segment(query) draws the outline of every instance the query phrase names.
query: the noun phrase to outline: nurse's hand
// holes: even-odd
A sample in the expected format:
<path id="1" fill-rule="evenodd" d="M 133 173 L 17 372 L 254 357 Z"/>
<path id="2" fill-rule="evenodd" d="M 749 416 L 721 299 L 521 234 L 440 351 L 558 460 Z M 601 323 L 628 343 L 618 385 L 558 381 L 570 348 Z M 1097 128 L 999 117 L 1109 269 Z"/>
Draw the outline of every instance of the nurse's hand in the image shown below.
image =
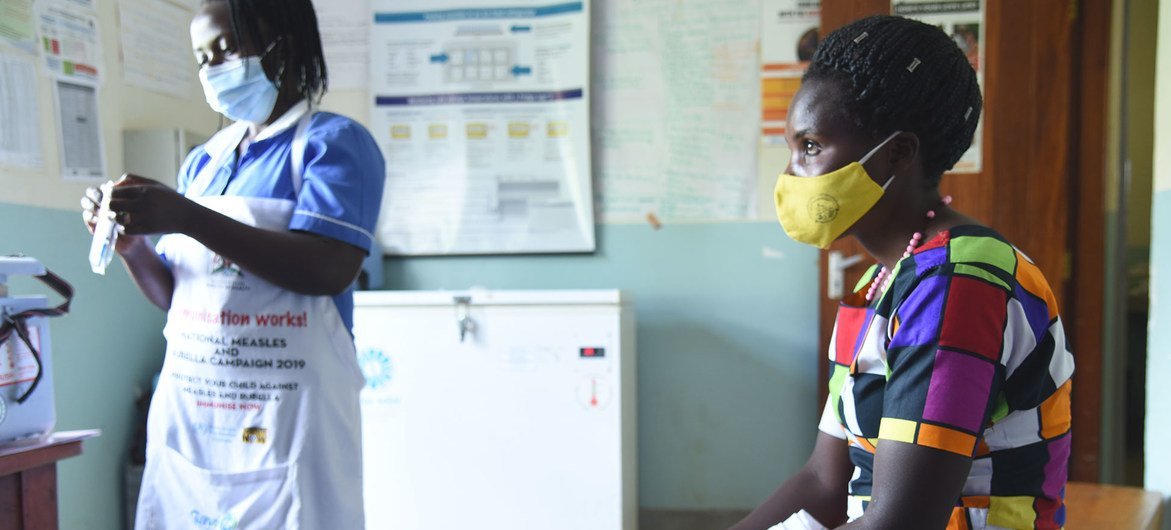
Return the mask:
<path id="1" fill-rule="evenodd" d="M 103 199 L 103 193 L 100 187 L 96 186 L 91 186 L 86 189 L 84 194 L 80 201 L 83 221 L 90 233 L 93 234 L 95 230 L 97 221 L 97 212 Z M 115 251 L 122 254 L 135 245 L 142 236 L 120 234 L 115 245 Z"/>
<path id="2" fill-rule="evenodd" d="M 136 175 L 126 174 L 115 183 L 110 203 L 111 210 L 116 212 L 115 220 L 124 227 L 124 234 L 133 235 L 163 234 L 181 232 L 196 204 L 169 187 L 157 181 Z"/>
<path id="3" fill-rule="evenodd" d="M 127 215 L 126 204 L 119 204 L 127 200 L 118 198 L 127 187 L 150 187 L 154 185 L 166 188 L 159 183 L 139 177 L 125 175 L 117 181 L 111 194 L 111 210 L 116 212 L 115 220 L 124 225 L 123 231 L 117 239 L 115 250 L 122 259 L 137 286 L 152 303 L 163 310 L 169 309 L 174 289 L 174 280 L 170 270 L 160 257 L 147 237 L 138 234 L 124 226 L 128 223 L 138 224 L 133 215 Z M 96 213 L 103 198 L 100 188 L 92 187 L 87 189 L 81 201 L 83 220 L 92 234 L 96 224 Z M 138 201 L 130 201 L 131 206 L 138 207 Z"/>

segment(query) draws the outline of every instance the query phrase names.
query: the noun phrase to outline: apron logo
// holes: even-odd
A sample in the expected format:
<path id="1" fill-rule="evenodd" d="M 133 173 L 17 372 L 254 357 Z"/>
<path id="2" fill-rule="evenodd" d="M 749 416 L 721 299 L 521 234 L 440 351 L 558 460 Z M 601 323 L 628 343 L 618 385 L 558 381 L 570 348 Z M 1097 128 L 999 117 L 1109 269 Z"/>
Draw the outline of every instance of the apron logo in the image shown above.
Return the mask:
<path id="1" fill-rule="evenodd" d="M 204 514 L 196 510 L 192 510 L 191 515 L 195 526 L 199 528 L 204 528 L 212 530 L 238 530 L 239 523 L 230 512 L 219 518 L 215 518 Z"/>
<path id="2" fill-rule="evenodd" d="M 382 350 L 370 348 L 363 351 L 359 356 L 359 366 L 366 380 L 366 387 L 373 389 L 377 389 L 387 384 L 391 379 L 393 375 L 393 367 L 390 359 Z"/>
<path id="3" fill-rule="evenodd" d="M 219 274 L 237 276 L 243 276 L 241 269 L 233 262 L 216 253 L 211 260 L 211 267 L 209 272 L 212 274 Z"/>
<path id="4" fill-rule="evenodd" d="M 235 435 L 236 431 L 234 428 L 224 427 L 217 427 L 209 423 L 193 423 L 192 429 L 209 440 L 220 443 L 229 443 L 236 439 Z"/>
<path id="5" fill-rule="evenodd" d="M 243 429 L 242 435 L 242 442 L 249 444 L 265 444 L 267 439 L 267 429 L 260 427 L 251 427 Z"/>

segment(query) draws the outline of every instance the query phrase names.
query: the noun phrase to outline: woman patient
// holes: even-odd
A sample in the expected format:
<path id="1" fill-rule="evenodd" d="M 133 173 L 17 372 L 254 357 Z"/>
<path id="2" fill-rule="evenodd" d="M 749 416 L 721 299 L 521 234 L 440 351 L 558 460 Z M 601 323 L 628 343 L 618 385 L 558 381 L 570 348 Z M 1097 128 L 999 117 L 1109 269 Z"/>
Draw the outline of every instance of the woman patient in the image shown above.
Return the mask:
<path id="1" fill-rule="evenodd" d="M 854 237 L 876 261 L 853 292 L 841 301 L 829 350 L 830 388 L 814 450 L 805 465 L 733 530 L 850 528 L 855 529 L 1058 529 L 1064 525 L 1064 492 L 1070 448 L 1070 379 L 1074 368 L 1054 294 L 1036 265 L 999 233 L 951 207 L 951 197 L 939 194 L 940 179 L 970 146 L 983 104 L 975 72 L 951 38 L 938 28 L 909 19 L 881 16 L 857 21 L 830 34 L 817 51 L 789 110 L 787 140 L 793 157 L 776 184 L 776 209 L 783 228 L 795 240 L 824 248 L 840 237 Z"/>

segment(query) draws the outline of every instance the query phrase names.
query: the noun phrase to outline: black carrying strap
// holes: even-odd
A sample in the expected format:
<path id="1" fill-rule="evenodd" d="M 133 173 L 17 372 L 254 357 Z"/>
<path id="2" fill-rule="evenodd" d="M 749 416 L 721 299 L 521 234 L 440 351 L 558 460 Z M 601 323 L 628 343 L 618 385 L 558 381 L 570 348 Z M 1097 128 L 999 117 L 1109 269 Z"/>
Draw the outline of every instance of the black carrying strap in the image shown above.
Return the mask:
<path id="1" fill-rule="evenodd" d="M 64 302 L 56 307 L 50 308 L 31 309 L 12 314 L 4 310 L 0 324 L 0 344 L 6 342 L 14 332 L 29 349 L 37 363 L 37 370 L 36 375 L 29 387 L 16 401 L 21 404 L 25 402 L 38 385 L 42 377 L 43 367 L 40 354 L 29 338 L 26 319 L 37 316 L 50 317 L 60 316 L 68 313 L 74 292 L 72 286 L 59 276 L 46 269 L 45 274 L 34 277 L 47 285 L 60 295 L 65 298 Z"/>

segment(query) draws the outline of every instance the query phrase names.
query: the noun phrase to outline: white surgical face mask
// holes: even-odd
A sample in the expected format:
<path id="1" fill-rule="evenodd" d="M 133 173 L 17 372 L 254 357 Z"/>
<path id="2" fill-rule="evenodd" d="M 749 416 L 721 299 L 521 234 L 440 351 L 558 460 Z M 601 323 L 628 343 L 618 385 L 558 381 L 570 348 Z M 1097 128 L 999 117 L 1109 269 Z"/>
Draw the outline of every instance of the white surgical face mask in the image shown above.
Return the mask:
<path id="1" fill-rule="evenodd" d="M 267 78 L 261 63 L 262 56 L 251 56 L 215 65 L 205 66 L 198 71 L 208 105 L 214 110 L 235 121 L 245 121 L 253 123 L 262 123 L 272 114 L 278 94 L 277 86 Z"/>

